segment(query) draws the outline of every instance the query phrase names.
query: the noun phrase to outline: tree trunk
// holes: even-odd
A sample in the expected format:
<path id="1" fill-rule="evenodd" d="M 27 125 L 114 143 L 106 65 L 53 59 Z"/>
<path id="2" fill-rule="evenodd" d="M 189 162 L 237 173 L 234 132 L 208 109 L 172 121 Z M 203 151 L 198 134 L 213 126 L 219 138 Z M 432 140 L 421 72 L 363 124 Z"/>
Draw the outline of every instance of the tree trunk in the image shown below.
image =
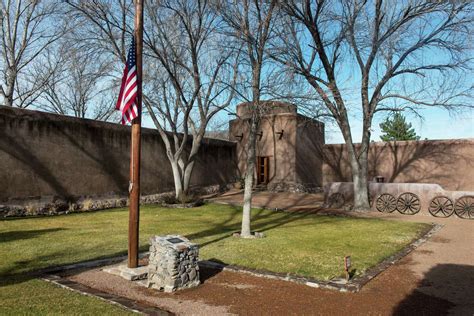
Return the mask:
<path id="1" fill-rule="evenodd" d="M 370 211 L 368 177 L 368 149 L 369 144 L 362 143 L 360 148 L 359 157 L 355 156 L 358 155 L 354 149 L 349 152 L 349 158 L 351 163 L 353 182 L 354 186 L 353 190 L 354 194 L 354 202 L 353 211 Z"/>
<path id="2" fill-rule="evenodd" d="M 4 105 L 7 106 L 11 107 L 13 106 L 13 102 L 12 97 L 11 95 L 7 95 L 9 96 L 4 96 Z"/>
<path id="3" fill-rule="evenodd" d="M 251 237 L 251 229 L 250 225 L 252 194 L 254 172 L 255 168 L 256 154 L 256 136 L 258 125 L 258 120 L 254 115 L 251 120 L 251 124 L 250 128 L 249 139 L 247 146 L 247 153 L 246 170 L 244 182 L 244 192 L 243 211 L 241 233 L 241 237 Z"/>
<path id="4" fill-rule="evenodd" d="M 14 85 L 15 87 L 14 82 L 9 82 L 8 84 L 7 82 L 6 90 L 4 93 L 3 98 L 4 96 L 4 105 L 7 106 L 12 107 L 13 105 L 13 101 Z"/>
<path id="5" fill-rule="evenodd" d="M 184 194 L 187 194 L 189 189 L 191 176 L 194 166 L 194 161 L 192 161 L 187 165 L 186 166 L 184 171 L 183 182 L 183 190 Z"/>
<path id="6" fill-rule="evenodd" d="M 362 141 L 359 154 L 356 150 L 352 140 L 352 136 L 350 132 L 350 126 L 341 122 L 340 127 L 345 140 L 346 147 L 348 151 L 348 156 L 351 168 L 353 184 L 353 203 L 354 201 L 353 210 L 356 211 L 366 211 L 370 210 L 368 187 L 368 158 L 369 139 L 370 140 L 369 134 L 363 134 Z"/>
<path id="7" fill-rule="evenodd" d="M 183 197 L 183 188 L 179 166 L 177 161 L 170 161 L 171 163 L 173 174 L 175 189 L 175 198 L 180 202 Z"/>
<path id="8" fill-rule="evenodd" d="M 372 118 L 368 112 L 369 111 L 364 111 L 364 120 L 361 144 L 358 154 L 358 168 L 357 170 L 358 176 L 356 177 L 358 181 L 354 181 L 354 204 L 353 211 L 370 211 L 369 195 L 368 170 L 368 155 L 370 143 L 370 132 L 371 120 Z M 370 108 L 368 104 L 364 105 L 364 109 L 368 109 Z"/>
<path id="9" fill-rule="evenodd" d="M 190 186 L 190 182 L 195 163 L 195 158 L 199 151 L 205 131 L 205 126 L 198 134 L 193 135 L 193 141 L 190 153 L 189 152 L 188 160 L 183 172 L 184 172 L 183 177 L 183 190 L 185 194 L 187 194 Z"/>
<path id="10" fill-rule="evenodd" d="M 354 191 L 354 202 L 353 211 L 370 211 L 370 206 L 368 197 L 369 195 L 368 189 L 367 168 L 367 158 L 364 163 L 360 157 L 359 162 L 359 168 L 352 172 L 353 173 Z"/>

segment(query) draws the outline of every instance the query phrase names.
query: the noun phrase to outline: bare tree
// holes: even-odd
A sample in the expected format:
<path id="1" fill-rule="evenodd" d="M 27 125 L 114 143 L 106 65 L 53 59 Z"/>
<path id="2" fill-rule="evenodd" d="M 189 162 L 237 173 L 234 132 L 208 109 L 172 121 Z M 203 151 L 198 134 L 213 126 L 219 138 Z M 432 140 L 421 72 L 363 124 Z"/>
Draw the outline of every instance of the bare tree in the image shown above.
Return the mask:
<path id="1" fill-rule="evenodd" d="M 126 0 L 93 0 L 87 1 L 71 0 L 66 1 L 69 7 L 69 16 L 82 22 L 79 27 L 75 30 L 77 38 L 82 38 L 83 44 L 89 48 L 94 47 L 104 54 L 110 54 L 114 56 L 116 60 L 122 61 L 118 71 L 120 75 L 126 60 L 126 54 L 129 43 L 129 39 L 133 33 L 133 2 Z"/>
<path id="2" fill-rule="evenodd" d="M 66 55 L 76 66 L 70 75 L 76 79 L 88 77 L 94 80 L 89 84 L 82 84 L 78 82 L 75 86 L 78 90 L 77 95 L 87 96 L 88 103 L 93 104 L 89 117 L 106 120 L 117 117 L 112 111 L 121 81 L 128 47 L 133 33 L 133 1 L 121 0 L 94 0 L 88 1 L 66 0 L 68 18 L 75 26 L 68 36 L 68 40 L 76 53 Z M 82 100 L 70 97 L 70 108 L 74 107 L 83 112 L 91 107 Z M 93 61 L 92 65 L 83 65 L 73 60 L 89 58 Z"/>
<path id="3" fill-rule="evenodd" d="M 94 50 L 83 46 L 78 47 L 74 43 L 78 42 L 75 37 L 62 41 L 60 47 L 48 58 L 47 63 L 42 65 L 43 68 L 51 68 L 51 76 L 44 86 L 42 95 L 37 102 L 39 108 L 50 112 L 82 118 L 90 118 L 96 120 L 107 120 L 112 117 L 119 118 L 115 109 L 116 96 L 114 93 L 114 86 L 112 62 L 110 59 Z"/>
<path id="4" fill-rule="evenodd" d="M 378 112 L 408 109 L 417 110 L 419 106 L 442 106 L 448 108 L 467 105 L 472 95 L 472 83 L 466 84 L 454 79 L 467 75 L 465 70 L 471 70 L 472 62 L 468 52 L 472 53 L 473 5 L 468 1 L 429 1 L 407 0 L 403 1 L 361 0 L 328 1 L 322 0 L 306 0 L 302 1 L 287 1 L 280 3 L 287 14 L 287 22 L 281 34 L 286 45 L 274 50 L 273 56 L 296 74 L 304 77 L 327 110 L 324 114 L 334 119 L 343 135 L 349 155 L 354 185 L 354 210 L 365 210 L 369 209 L 368 192 L 368 153 L 373 117 Z M 359 147 L 354 144 L 349 112 L 358 110 L 362 115 L 362 128 L 361 143 Z"/>
<path id="5" fill-rule="evenodd" d="M 145 105 L 166 147 L 166 153 L 173 171 L 176 198 L 181 200 L 187 196 L 194 164 L 209 122 L 217 113 L 228 106 L 232 100 L 237 73 L 235 51 L 221 45 L 223 38 L 217 31 L 219 27 L 219 16 L 210 6 L 208 1 L 167 0 L 149 4 L 147 12 L 148 21 L 145 34 L 145 44 L 147 48 L 148 62 L 152 64 L 147 75 L 149 83 L 146 89 Z M 170 128 L 168 133 L 166 127 Z"/>
<path id="6" fill-rule="evenodd" d="M 206 131 L 206 137 L 211 138 L 226 140 L 229 140 L 229 120 L 228 118 L 224 116 L 219 116 L 221 117 L 215 117 L 208 125 L 208 127 Z M 226 109 L 228 110 L 226 111 L 229 115 L 234 113 L 230 113 L 230 109 Z"/>
<path id="7" fill-rule="evenodd" d="M 209 121 L 221 110 L 229 105 L 232 100 L 232 86 L 236 79 L 237 69 L 234 52 L 220 45 L 221 40 L 217 31 L 219 22 L 216 13 L 210 9 L 208 1 L 188 1 L 181 0 L 148 2 L 145 9 L 144 56 L 145 60 L 143 90 L 143 102 L 146 108 L 145 114 L 150 115 L 164 142 L 167 156 L 173 169 L 176 197 L 181 200 L 187 193 L 195 161 Z M 72 11 L 84 20 L 89 22 L 83 30 L 84 45 L 95 45 L 125 63 L 126 39 L 132 35 L 131 23 L 130 1 L 120 0 L 111 1 L 95 0 L 93 1 L 67 1 Z"/>
<path id="8" fill-rule="evenodd" d="M 14 1 L 7 1 L 1 0 L 0 5 L 1 42 L 2 47 L 0 54 L 0 69 L 3 78 L 0 87 L 0 94 L 3 98 L 4 105 L 9 106 L 27 107 L 37 99 L 51 74 L 39 66 L 44 62 L 44 52 L 63 35 L 67 28 L 62 22 L 61 15 L 58 14 L 60 6 L 51 1 L 41 1 L 37 0 L 25 1 L 18 0 Z"/>
<path id="9" fill-rule="evenodd" d="M 247 238 L 252 236 L 251 231 L 251 207 L 255 165 L 256 161 L 256 136 L 260 125 L 261 117 L 261 102 L 263 86 L 262 83 L 263 71 L 265 66 L 264 64 L 268 58 L 267 49 L 269 40 L 272 35 L 273 23 L 278 1 L 274 0 L 267 1 L 261 0 L 243 0 L 239 2 L 223 0 L 221 1 L 216 1 L 216 10 L 220 11 L 222 17 L 230 31 L 229 33 L 235 40 L 243 45 L 243 50 L 245 53 L 246 69 L 251 74 L 249 91 L 251 96 L 248 105 L 248 109 L 250 113 L 250 125 L 248 141 L 246 150 L 247 154 L 246 167 L 244 179 L 244 192 L 243 211 L 241 233 L 241 237 Z M 243 92 L 239 94 L 243 97 Z"/>

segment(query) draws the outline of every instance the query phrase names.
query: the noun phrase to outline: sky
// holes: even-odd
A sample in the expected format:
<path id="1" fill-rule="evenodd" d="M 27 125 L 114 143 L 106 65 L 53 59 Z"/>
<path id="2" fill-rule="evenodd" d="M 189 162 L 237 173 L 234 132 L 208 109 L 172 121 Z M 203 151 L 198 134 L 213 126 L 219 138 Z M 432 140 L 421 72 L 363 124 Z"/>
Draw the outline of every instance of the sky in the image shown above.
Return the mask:
<path id="1" fill-rule="evenodd" d="M 406 117 L 407 122 L 410 122 L 421 140 L 427 139 L 431 140 L 444 139 L 451 139 L 474 138 L 474 111 L 470 110 L 459 114 L 451 114 L 446 110 L 439 108 L 431 108 L 421 111 L 423 120 L 408 113 L 403 113 Z M 342 135 L 336 126 L 330 124 L 326 124 L 326 143 L 344 143 Z M 352 119 L 352 131 L 355 141 L 359 142 L 361 138 L 362 126 L 361 120 Z M 380 141 L 381 130 L 379 126 L 380 122 L 383 121 L 384 117 L 380 117 L 373 122 L 373 131 L 370 138 L 375 141 Z"/>
<path id="2" fill-rule="evenodd" d="M 409 113 L 403 113 L 406 117 L 407 122 L 410 122 L 421 140 L 455 139 L 474 138 L 474 111 L 470 110 L 459 114 L 451 114 L 446 110 L 439 108 L 429 108 L 420 112 L 424 118 L 415 117 Z M 337 126 L 328 122 L 325 126 L 325 132 L 326 136 L 325 143 L 330 144 L 345 143 L 342 135 Z M 353 137 L 355 142 L 360 142 L 362 126 L 361 120 L 354 116 L 351 122 Z M 373 121 L 373 130 L 371 139 L 375 141 L 380 141 L 381 130 L 379 124 L 384 120 L 385 116 L 380 116 Z M 149 128 L 154 128 L 153 123 L 149 117 L 144 117 L 143 126 Z M 229 116 L 222 112 L 219 118 L 220 121 L 229 120 Z"/>

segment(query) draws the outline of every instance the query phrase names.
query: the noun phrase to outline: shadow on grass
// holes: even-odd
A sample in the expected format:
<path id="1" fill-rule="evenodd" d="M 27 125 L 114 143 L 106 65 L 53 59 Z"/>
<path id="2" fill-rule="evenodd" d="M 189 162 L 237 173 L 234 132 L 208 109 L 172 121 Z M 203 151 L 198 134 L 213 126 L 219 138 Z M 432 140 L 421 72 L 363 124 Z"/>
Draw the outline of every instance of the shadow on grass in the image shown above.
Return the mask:
<path id="1" fill-rule="evenodd" d="M 304 219 L 310 216 L 314 216 L 313 212 L 299 211 L 277 213 L 279 214 L 275 217 L 275 213 L 267 210 L 258 209 L 252 211 L 252 231 L 264 232 L 290 223 Z M 216 236 L 214 239 L 200 243 L 199 246 L 202 247 L 218 242 L 227 238 L 231 237 L 232 233 L 240 231 L 241 226 L 241 222 L 233 222 L 234 219 L 241 214 L 241 207 L 235 206 L 230 206 L 232 209 L 230 216 L 225 218 L 219 224 L 212 223 L 213 227 L 199 232 L 186 235 L 185 237 L 192 240 Z"/>
<path id="2" fill-rule="evenodd" d="M 127 255 L 127 251 L 125 250 L 110 254 L 106 254 L 82 260 L 76 260 L 72 259 L 63 263 L 51 266 L 39 267 L 30 271 L 23 272 L 29 265 L 36 265 L 37 261 L 44 262 L 52 261 L 64 255 L 62 251 L 52 253 L 45 255 L 39 255 L 31 259 L 14 262 L 14 265 L 7 269 L 0 270 L 0 287 L 11 285 L 28 281 L 40 277 L 40 276 L 65 266 L 70 265 L 74 265 L 97 260 L 113 258 Z M 144 245 L 139 248 L 139 252 L 143 252 L 148 251 L 149 247 L 148 245 Z"/>
<path id="3" fill-rule="evenodd" d="M 33 238 L 37 237 L 41 235 L 55 232 L 59 231 L 66 230 L 65 228 L 50 228 L 50 229 L 28 230 L 24 230 L 14 231 L 4 232 L 0 233 L 0 242 L 5 242 L 21 240 Z"/>

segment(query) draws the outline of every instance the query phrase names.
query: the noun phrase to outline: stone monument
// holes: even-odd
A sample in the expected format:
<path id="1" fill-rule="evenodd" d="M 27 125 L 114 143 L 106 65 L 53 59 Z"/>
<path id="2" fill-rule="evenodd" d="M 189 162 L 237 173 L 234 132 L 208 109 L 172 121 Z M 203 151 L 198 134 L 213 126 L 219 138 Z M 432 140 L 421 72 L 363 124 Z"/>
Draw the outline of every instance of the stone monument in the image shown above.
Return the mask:
<path id="1" fill-rule="evenodd" d="M 166 291 L 171 292 L 181 289 L 195 287 L 200 284 L 198 262 L 199 250 L 198 245 L 192 243 L 187 239 L 181 236 L 175 235 L 169 235 L 165 236 L 153 236 L 150 240 L 150 252 L 148 268 L 148 287 Z"/>

